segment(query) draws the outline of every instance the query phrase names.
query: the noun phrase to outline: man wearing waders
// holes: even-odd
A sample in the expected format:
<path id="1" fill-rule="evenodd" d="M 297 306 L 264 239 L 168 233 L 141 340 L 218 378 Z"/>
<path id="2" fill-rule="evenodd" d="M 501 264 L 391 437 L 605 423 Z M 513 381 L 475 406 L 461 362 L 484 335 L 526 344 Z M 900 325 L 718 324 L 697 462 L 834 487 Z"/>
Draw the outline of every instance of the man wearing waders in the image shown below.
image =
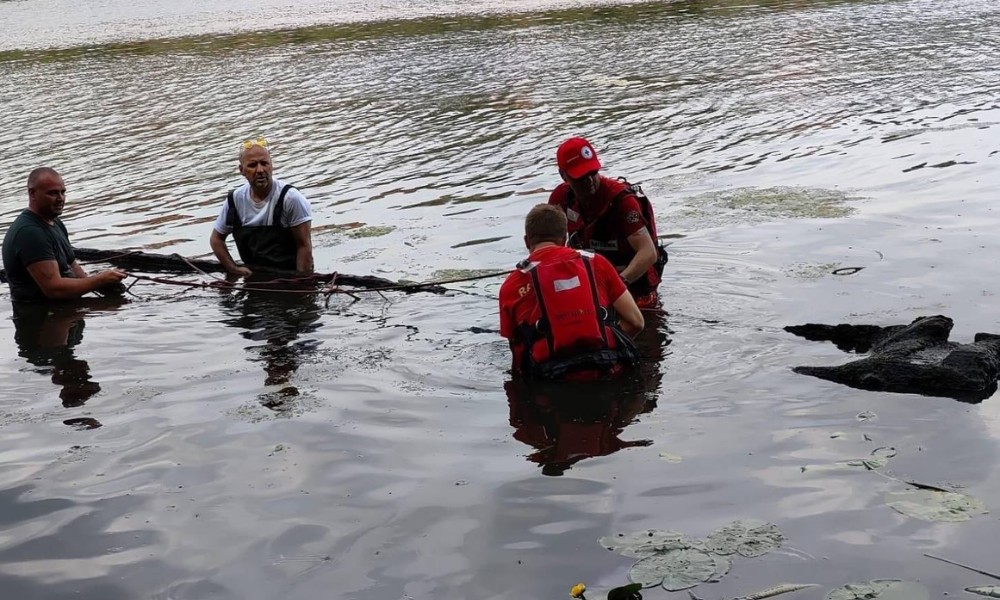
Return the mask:
<path id="1" fill-rule="evenodd" d="M 260 139 L 244 141 L 239 157 L 239 172 L 246 178 L 247 183 L 229 192 L 211 232 L 210 245 L 214 254 L 229 274 L 239 276 L 251 276 L 253 267 L 289 270 L 307 273 L 313 272 L 313 260 L 311 242 L 311 213 L 308 201 L 297 189 L 272 176 L 272 164 L 266 140 Z M 226 238 L 232 232 L 243 265 L 236 264 L 226 246 Z"/>
<path id="2" fill-rule="evenodd" d="M 638 361 L 632 338 L 644 328 L 644 320 L 639 308 L 611 263 L 602 256 L 567 247 L 567 219 L 562 210 L 554 206 L 542 204 L 534 207 L 526 217 L 524 242 L 530 253 L 506 279 L 499 291 L 500 334 L 509 340 L 513 356 L 512 373 L 533 379 L 585 381 L 615 377 Z"/>

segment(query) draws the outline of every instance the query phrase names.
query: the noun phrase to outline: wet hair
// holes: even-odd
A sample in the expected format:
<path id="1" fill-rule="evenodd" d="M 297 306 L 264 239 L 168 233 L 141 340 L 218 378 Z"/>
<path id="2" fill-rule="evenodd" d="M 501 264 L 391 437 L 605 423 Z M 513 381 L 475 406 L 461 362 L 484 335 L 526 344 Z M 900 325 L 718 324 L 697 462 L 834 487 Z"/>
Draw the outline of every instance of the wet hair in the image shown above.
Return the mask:
<path id="1" fill-rule="evenodd" d="M 567 235 L 567 218 L 562 209 L 553 205 L 539 204 L 531 209 L 525 219 L 525 233 L 527 245 L 531 247 L 543 242 L 550 242 L 561 245 L 565 244 Z"/>
<path id="2" fill-rule="evenodd" d="M 50 167 L 38 167 L 31 171 L 27 180 L 27 188 L 30 190 L 34 188 L 41 177 L 48 175 L 60 176 L 56 170 Z"/>

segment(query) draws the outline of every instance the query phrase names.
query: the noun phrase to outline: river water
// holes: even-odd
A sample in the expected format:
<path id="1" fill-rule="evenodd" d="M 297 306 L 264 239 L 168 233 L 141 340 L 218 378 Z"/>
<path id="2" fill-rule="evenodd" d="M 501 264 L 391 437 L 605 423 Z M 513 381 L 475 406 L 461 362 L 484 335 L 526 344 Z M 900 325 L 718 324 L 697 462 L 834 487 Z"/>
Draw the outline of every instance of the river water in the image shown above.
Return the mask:
<path id="1" fill-rule="evenodd" d="M 0 0 L 0 222 L 8 223 L 25 206 L 28 170 L 45 163 L 62 171 L 69 190 L 65 220 L 77 247 L 143 249 L 201 257 L 224 193 L 239 182 L 235 158 L 242 139 L 267 136 L 278 176 L 296 183 L 312 201 L 316 269 L 421 281 L 509 269 L 522 255 L 522 216 L 557 183 L 553 150 L 566 135 L 586 134 L 600 151 L 606 173 L 644 184 L 672 258 L 661 289 L 667 315 L 648 315 L 642 372 L 612 389 L 529 393 L 509 381 L 507 345 L 496 335 L 498 278 L 451 285 L 452 293 L 324 298 L 200 291 L 139 282 L 127 304 L 67 307 L 14 327 L 5 287 L 0 300 L 0 395 L 0 590 L 2 598 L 310 599 L 561 598 L 581 579 L 594 589 L 624 584 L 630 560 L 601 549 L 597 538 L 617 532 L 669 528 L 700 537 L 737 518 L 767 519 L 785 532 L 785 546 L 763 557 L 738 560 L 726 578 L 695 590 L 702 598 L 735 597 L 787 580 L 820 584 L 794 596 L 821 599 L 832 586 L 881 577 L 920 580 L 937 598 L 988 579 L 924 557 L 925 551 L 996 571 L 997 517 L 988 513 L 963 524 L 922 522 L 887 508 L 884 494 L 905 489 L 902 479 L 953 487 L 1000 508 L 1000 407 L 939 398 L 860 391 L 792 373 L 796 364 L 839 364 L 850 358 L 831 345 L 794 338 L 781 327 L 808 322 L 898 324 L 929 313 L 954 317 L 953 338 L 969 342 L 976 331 L 998 332 L 997 226 L 1000 6 L 991 0 L 695 0 L 649 3 L 281 0 L 194 2 Z M 884 475 L 842 465 L 885 445 L 897 449 Z M 687 598 L 655 588 L 646 598 Z M 851 276 L 832 275 L 840 267 L 865 267 Z"/>

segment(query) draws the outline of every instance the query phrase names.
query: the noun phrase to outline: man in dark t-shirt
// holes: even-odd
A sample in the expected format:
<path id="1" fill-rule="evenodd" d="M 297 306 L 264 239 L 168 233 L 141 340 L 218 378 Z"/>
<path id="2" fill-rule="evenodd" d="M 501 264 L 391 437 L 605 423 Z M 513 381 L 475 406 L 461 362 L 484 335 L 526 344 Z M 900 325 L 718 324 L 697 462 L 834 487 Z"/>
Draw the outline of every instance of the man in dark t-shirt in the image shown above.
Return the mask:
<path id="1" fill-rule="evenodd" d="M 65 203 L 65 185 L 59 173 L 48 167 L 41 167 L 32 171 L 28 178 L 29 207 L 18 216 L 7 231 L 3 240 L 2 255 L 13 303 L 36 303 L 77 298 L 85 294 L 118 285 L 127 274 L 119 269 L 111 269 L 89 276 L 76 260 L 66 229 L 59 218 Z"/>

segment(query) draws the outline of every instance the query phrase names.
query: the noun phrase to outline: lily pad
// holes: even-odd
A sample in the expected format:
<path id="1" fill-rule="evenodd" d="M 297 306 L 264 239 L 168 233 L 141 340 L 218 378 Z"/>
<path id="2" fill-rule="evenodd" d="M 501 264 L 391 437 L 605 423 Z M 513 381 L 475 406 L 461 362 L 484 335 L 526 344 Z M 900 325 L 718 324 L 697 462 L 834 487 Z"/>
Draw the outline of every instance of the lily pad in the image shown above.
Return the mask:
<path id="1" fill-rule="evenodd" d="M 860 583 L 852 583 L 833 590 L 827 595 L 826 600 L 871 600 L 875 599 L 882 600 L 929 600 L 930 596 L 928 589 L 920 583 L 887 579 L 881 579 Z"/>
<path id="2" fill-rule="evenodd" d="M 996 598 L 1000 598 L 1000 586 L 975 586 L 965 588 L 965 591 L 975 594 L 988 597 Z"/>
<path id="3" fill-rule="evenodd" d="M 683 459 L 681 456 L 667 452 L 661 452 L 658 457 L 669 463 L 679 463 L 683 461 Z"/>
<path id="4" fill-rule="evenodd" d="M 706 542 L 706 549 L 719 555 L 729 555 L 737 553 L 743 556 L 750 557 L 760 556 L 781 545 L 785 538 L 775 524 L 757 520 L 740 520 L 729 524 L 710 534 Z"/>
<path id="5" fill-rule="evenodd" d="M 979 499 L 965 494 L 925 489 L 919 489 L 900 492 L 890 492 L 885 495 L 885 499 L 888 506 L 905 515 L 927 521 L 961 522 L 971 519 L 973 515 L 987 513 L 988 509 Z"/>
<path id="6" fill-rule="evenodd" d="M 670 550 L 690 548 L 700 546 L 700 542 L 682 533 L 671 531 L 655 530 L 652 529 L 625 534 L 620 534 L 602 537 L 599 541 L 602 547 L 628 557 L 641 558 Z"/>
<path id="7" fill-rule="evenodd" d="M 687 589 L 715 578 L 719 565 L 717 558 L 705 551 L 693 548 L 680 548 L 659 553 L 643 558 L 634 564 L 629 571 L 629 580 L 644 587 L 652 587 L 658 584 L 670 591 L 677 591 Z"/>

